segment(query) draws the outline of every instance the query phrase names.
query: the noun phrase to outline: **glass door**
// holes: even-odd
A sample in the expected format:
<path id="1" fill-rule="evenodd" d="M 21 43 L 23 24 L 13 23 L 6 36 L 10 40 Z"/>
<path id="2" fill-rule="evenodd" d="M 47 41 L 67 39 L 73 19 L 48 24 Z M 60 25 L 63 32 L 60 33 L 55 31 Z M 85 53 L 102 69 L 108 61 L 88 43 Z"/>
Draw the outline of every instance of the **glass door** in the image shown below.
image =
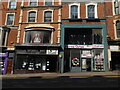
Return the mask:
<path id="1" fill-rule="evenodd" d="M 76 72 L 80 71 L 80 50 L 71 50 L 70 55 L 71 53 L 71 72 Z"/>
<path id="2" fill-rule="evenodd" d="M 82 58 L 82 71 L 91 71 L 92 66 L 91 68 L 92 65 L 91 62 L 91 58 Z"/>

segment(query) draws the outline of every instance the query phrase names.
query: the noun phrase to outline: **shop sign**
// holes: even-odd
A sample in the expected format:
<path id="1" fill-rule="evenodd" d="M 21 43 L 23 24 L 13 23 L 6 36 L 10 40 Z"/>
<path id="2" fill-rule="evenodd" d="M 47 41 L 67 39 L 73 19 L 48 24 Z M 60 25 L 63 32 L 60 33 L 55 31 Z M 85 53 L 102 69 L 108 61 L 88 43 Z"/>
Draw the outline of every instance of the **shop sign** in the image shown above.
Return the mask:
<path id="1" fill-rule="evenodd" d="M 90 54 L 82 54 L 81 57 L 92 57 L 92 55 Z"/>
<path id="2" fill-rule="evenodd" d="M 58 50 L 48 50 L 47 49 L 46 54 L 58 55 Z"/>
<path id="3" fill-rule="evenodd" d="M 5 53 L 0 53 L 0 57 L 7 57 L 7 54 Z"/>
<path id="4" fill-rule="evenodd" d="M 110 46 L 110 50 L 119 50 L 119 46 Z"/>
<path id="5" fill-rule="evenodd" d="M 7 50 L 15 50 L 15 48 L 13 47 L 8 47 Z"/>
<path id="6" fill-rule="evenodd" d="M 96 48 L 104 48 L 104 45 L 99 45 L 93 44 L 95 45 L 66 45 L 65 48 L 85 48 L 89 49 Z"/>

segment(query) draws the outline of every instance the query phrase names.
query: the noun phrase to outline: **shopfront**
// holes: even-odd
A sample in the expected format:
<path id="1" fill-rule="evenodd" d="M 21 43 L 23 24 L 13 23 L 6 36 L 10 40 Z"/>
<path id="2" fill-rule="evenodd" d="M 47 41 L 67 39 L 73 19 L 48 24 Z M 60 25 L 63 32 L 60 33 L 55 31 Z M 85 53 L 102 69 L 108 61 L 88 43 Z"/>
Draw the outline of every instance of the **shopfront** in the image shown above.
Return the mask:
<path id="1" fill-rule="evenodd" d="M 69 45 L 71 46 L 67 46 L 69 47 L 65 49 L 64 58 L 66 64 L 65 65 L 65 69 L 66 71 L 75 72 L 85 72 L 89 71 L 87 72 L 92 71 L 103 71 L 105 70 L 104 61 L 104 46 L 102 45 L 89 45 L 91 46 L 83 45 L 77 45 L 77 47 L 76 49 L 76 45 Z"/>
<path id="2" fill-rule="evenodd" d="M 14 73 L 35 73 L 50 72 L 59 72 L 59 52 L 58 54 L 59 49 L 58 48 L 59 46 L 54 45 L 50 46 L 44 45 L 46 46 L 37 46 L 33 45 L 35 46 L 16 46 L 16 59 L 14 65 Z"/>
<path id="3" fill-rule="evenodd" d="M 4 53 L 0 53 L 0 65 L 1 69 L 0 67 L 1 71 L 0 69 L 1 74 L 6 74 L 7 72 L 8 59 L 8 52 Z"/>
<path id="4" fill-rule="evenodd" d="M 96 25 L 86 24 L 82 25 L 78 24 L 63 24 L 62 26 L 61 37 L 62 35 L 61 44 L 63 51 L 63 59 L 62 63 L 64 63 L 61 69 L 61 72 L 80 72 L 103 71 L 107 71 L 108 69 L 107 52 L 107 40 L 105 36 L 106 36 L 106 28 L 105 24 L 94 24 Z"/>

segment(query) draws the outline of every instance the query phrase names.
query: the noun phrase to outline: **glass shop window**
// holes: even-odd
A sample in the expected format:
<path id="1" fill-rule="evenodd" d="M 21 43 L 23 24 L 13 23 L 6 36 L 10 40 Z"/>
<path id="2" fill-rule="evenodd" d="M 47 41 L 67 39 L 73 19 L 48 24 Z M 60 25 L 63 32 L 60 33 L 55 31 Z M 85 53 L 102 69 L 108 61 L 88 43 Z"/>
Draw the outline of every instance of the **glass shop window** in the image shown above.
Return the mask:
<path id="1" fill-rule="evenodd" d="M 94 61 L 93 66 L 94 64 L 94 70 L 97 71 L 103 71 L 104 69 L 104 53 L 103 49 L 94 49 Z"/>
<path id="2" fill-rule="evenodd" d="M 51 36 L 51 32 L 49 31 L 43 31 L 40 30 L 36 31 L 26 31 L 26 35 L 25 38 L 26 36 L 25 41 L 27 43 L 50 43 Z"/>
<path id="3" fill-rule="evenodd" d="M 102 29 L 92 29 L 92 36 L 93 44 L 102 44 L 102 38 L 103 40 L 102 35 Z"/>
<path id="4" fill-rule="evenodd" d="M 65 32 L 65 44 L 73 44 L 86 45 L 91 45 L 92 43 L 92 30 L 90 29 L 83 29 L 79 28 L 81 29 L 73 28 L 74 29 L 69 28 L 71 29 L 66 29 Z"/>

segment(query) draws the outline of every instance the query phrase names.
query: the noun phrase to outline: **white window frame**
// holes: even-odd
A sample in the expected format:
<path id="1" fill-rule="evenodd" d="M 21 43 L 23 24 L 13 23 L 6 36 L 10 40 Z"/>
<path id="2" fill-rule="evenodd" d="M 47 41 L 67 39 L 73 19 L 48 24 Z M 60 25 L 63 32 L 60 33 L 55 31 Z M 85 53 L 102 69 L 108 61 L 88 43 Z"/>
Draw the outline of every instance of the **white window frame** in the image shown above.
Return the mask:
<path id="1" fill-rule="evenodd" d="M 28 5 L 31 6 L 38 6 L 38 0 L 37 1 L 37 5 L 30 5 L 30 1 L 32 0 L 29 0 L 29 1 Z"/>
<path id="2" fill-rule="evenodd" d="M 69 4 L 69 17 L 67 18 L 71 18 L 71 6 L 76 5 L 74 6 L 78 6 L 78 20 L 80 17 L 80 4 L 78 3 L 71 3 L 73 4 Z"/>
<path id="3" fill-rule="evenodd" d="M 16 9 L 17 5 L 17 1 L 15 0 L 16 4 L 16 7 L 14 8 L 9 8 L 10 2 L 12 0 L 9 0 L 8 3 L 8 9 Z"/>
<path id="4" fill-rule="evenodd" d="M 90 5 L 94 5 L 95 7 L 95 18 L 98 18 L 97 5 L 97 3 L 90 3 L 86 4 L 86 18 L 88 18 L 88 6 Z"/>
<path id="5" fill-rule="evenodd" d="M 115 39 L 120 39 L 120 38 L 117 37 L 117 32 L 116 25 L 117 23 L 115 22 L 119 21 L 120 21 L 120 20 L 115 20 L 113 21 L 114 25 L 114 29 Z"/>
<path id="6" fill-rule="evenodd" d="M 27 23 L 36 23 L 37 21 L 37 10 L 31 10 L 27 11 L 27 13 Z M 35 21 L 36 22 L 30 22 L 28 21 L 29 19 L 28 20 L 29 16 L 29 12 L 33 12 L 32 11 L 36 12 Z"/>
<path id="7" fill-rule="evenodd" d="M 43 12 L 43 22 L 44 22 L 44 18 L 46 10 L 47 11 L 51 11 L 52 13 L 52 15 L 51 22 L 45 22 L 46 23 L 50 23 L 54 21 L 53 18 L 54 13 L 53 10 L 49 9 L 45 10 Z"/>
<path id="8" fill-rule="evenodd" d="M 13 22 L 12 24 L 13 26 L 15 22 L 15 13 L 6 13 L 6 18 L 5 25 L 10 26 L 11 26 L 11 25 L 7 25 L 7 19 L 9 14 L 13 14 L 14 17 Z"/>
<path id="9" fill-rule="evenodd" d="M 115 4 L 113 3 L 117 0 L 113 0 L 112 7 L 113 5 L 113 15 L 116 15 L 115 10 Z M 119 6 L 120 4 L 120 0 L 118 0 Z M 119 7 L 119 15 L 120 13 L 120 5 Z"/>
<path id="10" fill-rule="evenodd" d="M 54 0 L 52 0 L 52 5 L 54 5 Z M 44 0 L 44 5 L 46 6 L 48 5 L 45 5 L 46 0 Z"/>

